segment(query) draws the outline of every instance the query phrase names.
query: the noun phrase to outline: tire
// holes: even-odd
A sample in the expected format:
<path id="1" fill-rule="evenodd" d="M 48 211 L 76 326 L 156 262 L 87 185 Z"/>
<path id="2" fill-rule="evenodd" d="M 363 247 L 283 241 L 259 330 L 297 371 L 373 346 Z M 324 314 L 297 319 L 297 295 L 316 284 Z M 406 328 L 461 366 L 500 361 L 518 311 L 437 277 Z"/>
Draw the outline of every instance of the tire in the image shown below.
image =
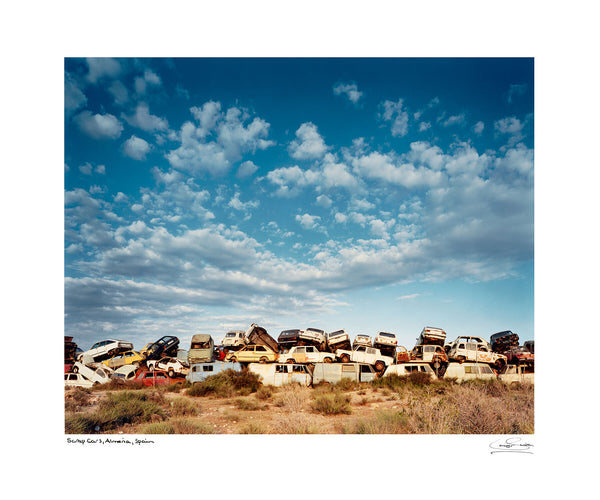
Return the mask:
<path id="1" fill-rule="evenodd" d="M 458 362 L 461 364 L 465 361 L 465 357 L 463 356 L 461 356 L 457 358 Z"/>
<path id="2" fill-rule="evenodd" d="M 234 363 L 237 362 L 237 358 L 234 356 L 232 356 L 229 361 Z"/>
<path id="3" fill-rule="evenodd" d="M 175 374 L 174 370 L 173 369 L 169 369 L 168 372 L 169 377 L 174 378 Z"/>
<path id="4" fill-rule="evenodd" d="M 291 358 L 287 360 L 286 363 L 291 364 L 295 363 L 296 361 L 292 358 Z"/>
<path id="5" fill-rule="evenodd" d="M 77 366 L 73 366 L 71 371 L 73 372 L 71 373 L 78 373 L 79 370 Z"/>
<path id="6" fill-rule="evenodd" d="M 375 363 L 375 370 L 378 372 L 380 372 L 384 370 L 385 368 L 385 364 L 383 361 L 379 360 Z"/>
<path id="7" fill-rule="evenodd" d="M 264 364 L 267 362 L 267 358 L 263 356 L 263 358 L 262 356 L 259 360 L 259 363 Z"/>
<path id="8" fill-rule="evenodd" d="M 332 363 L 332 361 L 333 361 L 331 357 L 326 357 L 325 359 L 324 357 L 324 362 L 327 363 Z"/>
<path id="9" fill-rule="evenodd" d="M 346 354 L 345 354 L 340 358 L 342 363 L 349 363 L 350 361 L 350 357 Z"/>

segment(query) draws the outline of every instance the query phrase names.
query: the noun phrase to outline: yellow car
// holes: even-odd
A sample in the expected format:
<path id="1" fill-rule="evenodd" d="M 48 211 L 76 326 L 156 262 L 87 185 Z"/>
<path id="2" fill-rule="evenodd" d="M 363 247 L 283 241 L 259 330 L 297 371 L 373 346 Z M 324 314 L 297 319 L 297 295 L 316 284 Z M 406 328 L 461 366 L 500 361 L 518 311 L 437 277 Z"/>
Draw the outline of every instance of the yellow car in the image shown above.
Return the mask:
<path id="1" fill-rule="evenodd" d="M 110 368 L 115 369 L 125 365 L 130 365 L 139 364 L 144 358 L 139 352 L 135 351 L 128 351 L 114 355 L 109 359 L 101 362 Z"/>
<path id="2" fill-rule="evenodd" d="M 238 350 L 228 353 L 225 359 L 227 361 L 236 362 L 261 362 L 259 363 L 274 362 L 277 360 L 277 353 L 263 345 L 247 345 Z"/>

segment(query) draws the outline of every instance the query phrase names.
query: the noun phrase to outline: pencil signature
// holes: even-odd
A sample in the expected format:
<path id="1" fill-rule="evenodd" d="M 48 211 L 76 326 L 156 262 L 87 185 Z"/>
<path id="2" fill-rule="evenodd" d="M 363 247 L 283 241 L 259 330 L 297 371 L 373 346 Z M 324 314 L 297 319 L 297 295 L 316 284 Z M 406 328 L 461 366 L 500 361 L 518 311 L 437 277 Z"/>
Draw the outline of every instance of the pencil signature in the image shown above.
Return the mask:
<path id="1" fill-rule="evenodd" d="M 512 437 L 510 438 L 506 438 L 504 441 L 500 439 L 492 442 L 489 446 L 491 449 L 490 454 L 500 453 L 524 453 L 533 454 L 532 448 L 533 444 L 522 442 L 522 439 L 519 437 Z"/>

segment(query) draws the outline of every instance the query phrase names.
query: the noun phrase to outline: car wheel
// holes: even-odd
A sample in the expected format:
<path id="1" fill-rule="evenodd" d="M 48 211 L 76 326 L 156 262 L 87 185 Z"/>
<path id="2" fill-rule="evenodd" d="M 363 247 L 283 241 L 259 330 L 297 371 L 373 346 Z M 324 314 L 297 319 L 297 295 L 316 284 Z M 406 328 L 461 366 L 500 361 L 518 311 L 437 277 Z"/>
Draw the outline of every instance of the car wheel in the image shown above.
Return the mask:
<path id="1" fill-rule="evenodd" d="M 72 372 L 74 373 L 78 373 L 79 369 L 77 366 L 73 366 L 72 368 Z"/>
<path id="2" fill-rule="evenodd" d="M 382 372 L 385 367 L 385 363 L 382 361 L 380 360 L 375 363 L 375 370 L 378 372 Z"/>
<path id="3" fill-rule="evenodd" d="M 153 364 L 149 364 L 148 366 L 148 370 L 150 371 L 154 371 L 155 369 L 155 365 Z"/>
<path id="4" fill-rule="evenodd" d="M 296 362 L 294 359 L 291 358 L 287 360 L 288 365 L 289 364 L 292 364 Z"/>
<path id="5" fill-rule="evenodd" d="M 324 362 L 327 363 L 332 363 L 332 361 L 333 361 L 331 357 L 326 357 L 325 359 L 324 357 Z"/>
<path id="6" fill-rule="evenodd" d="M 233 363 L 237 362 L 237 358 L 234 356 L 232 356 L 229 361 L 231 362 L 235 362 Z"/>
<path id="7" fill-rule="evenodd" d="M 345 354 L 341 357 L 341 361 L 344 363 L 349 363 L 350 361 L 350 357 L 347 355 Z"/>
<path id="8" fill-rule="evenodd" d="M 175 374 L 175 373 L 173 369 L 169 369 L 168 373 L 169 377 L 174 378 Z"/>
<path id="9" fill-rule="evenodd" d="M 262 357 L 259 359 L 259 363 L 264 364 L 267 362 L 267 358 L 266 357 Z"/>

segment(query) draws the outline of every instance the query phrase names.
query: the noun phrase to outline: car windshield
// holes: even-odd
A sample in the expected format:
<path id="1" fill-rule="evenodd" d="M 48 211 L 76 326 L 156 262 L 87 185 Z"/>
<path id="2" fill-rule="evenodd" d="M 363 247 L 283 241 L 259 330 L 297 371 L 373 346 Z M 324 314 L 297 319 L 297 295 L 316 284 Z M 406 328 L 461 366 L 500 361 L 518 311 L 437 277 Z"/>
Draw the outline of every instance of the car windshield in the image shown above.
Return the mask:
<path id="1" fill-rule="evenodd" d="M 384 332 L 380 332 L 379 335 L 385 337 L 395 338 L 395 335 L 391 333 Z"/>

